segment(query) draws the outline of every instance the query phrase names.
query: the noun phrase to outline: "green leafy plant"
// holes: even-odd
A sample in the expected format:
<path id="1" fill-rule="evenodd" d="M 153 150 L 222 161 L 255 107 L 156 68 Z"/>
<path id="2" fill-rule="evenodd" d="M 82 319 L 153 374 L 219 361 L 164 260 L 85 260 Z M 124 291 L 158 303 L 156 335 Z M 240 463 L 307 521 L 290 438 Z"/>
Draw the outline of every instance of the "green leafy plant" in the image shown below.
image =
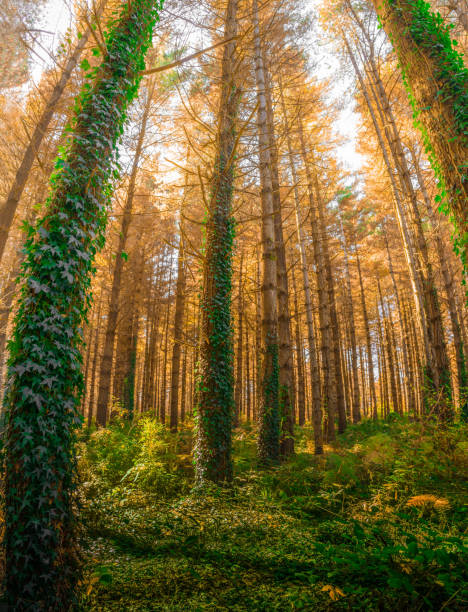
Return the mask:
<path id="1" fill-rule="evenodd" d="M 100 66 L 90 69 L 85 63 L 86 77 L 81 94 L 76 100 L 74 117 L 67 129 L 67 143 L 60 151 L 50 183 L 50 192 L 44 216 L 28 232 L 21 280 L 22 286 L 12 340 L 9 345 L 8 386 L 5 402 L 6 424 L 3 453 L 5 469 L 5 517 L 6 587 L 9 602 L 17 609 L 68 609 L 79 577 L 74 506 L 76 485 L 75 432 L 81 421 L 78 410 L 83 388 L 81 369 L 82 324 L 91 300 L 89 290 L 95 253 L 102 247 L 113 178 L 117 175 L 116 146 L 123 129 L 128 106 L 137 93 L 146 54 L 162 2 L 152 0 L 135 0 L 125 3 L 109 23 L 105 37 L 106 53 Z"/>

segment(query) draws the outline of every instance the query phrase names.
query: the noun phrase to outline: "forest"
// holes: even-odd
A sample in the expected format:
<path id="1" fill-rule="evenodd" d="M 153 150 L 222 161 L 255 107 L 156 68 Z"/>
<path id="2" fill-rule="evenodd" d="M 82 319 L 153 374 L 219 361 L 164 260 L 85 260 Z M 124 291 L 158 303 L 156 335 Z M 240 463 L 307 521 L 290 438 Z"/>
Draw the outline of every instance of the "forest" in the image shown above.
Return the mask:
<path id="1" fill-rule="evenodd" d="M 0 610 L 13 611 L 362 611 L 460 612 L 468 609 L 468 66 L 468 0 L 1 0 L 0 21 Z"/>

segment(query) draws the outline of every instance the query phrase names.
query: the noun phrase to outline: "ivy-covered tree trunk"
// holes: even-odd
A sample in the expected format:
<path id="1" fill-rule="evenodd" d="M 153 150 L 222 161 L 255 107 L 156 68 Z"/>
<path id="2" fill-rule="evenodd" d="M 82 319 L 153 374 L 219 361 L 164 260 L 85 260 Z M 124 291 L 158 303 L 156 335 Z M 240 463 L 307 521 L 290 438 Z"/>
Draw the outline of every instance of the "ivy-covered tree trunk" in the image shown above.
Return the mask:
<path id="1" fill-rule="evenodd" d="M 468 208 L 466 204 L 468 196 L 467 159 L 468 136 L 466 131 L 468 123 L 468 71 L 464 64 L 463 56 L 455 50 L 449 25 L 445 24 L 439 15 L 431 11 L 430 6 L 425 0 L 372 0 L 383 27 L 391 41 L 399 60 L 403 76 L 414 111 L 416 123 L 422 133 L 426 151 L 441 184 L 440 201 L 445 212 L 449 213 L 457 229 L 456 246 L 466 267 L 468 243 Z"/>
<path id="2" fill-rule="evenodd" d="M 236 39 L 224 45 L 222 64 L 221 87 L 218 117 L 217 151 L 211 186 L 208 215 L 206 226 L 206 246 L 203 273 L 203 290 L 201 302 L 201 336 L 199 348 L 199 370 L 197 396 L 195 460 L 196 464 L 196 479 L 199 484 L 209 481 L 217 482 L 228 481 L 232 478 L 232 421 L 234 401 L 233 392 L 233 360 L 231 306 L 232 278 L 232 253 L 234 229 L 232 214 L 232 205 L 235 163 L 236 126 L 239 100 L 239 91 L 236 85 L 234 72 L 235 68 Z M 225 21 L 225 39 L 233 39 L 237 33 L 238 0 L 228 0 Z"/>
<path id="3" fill-rule="evenodd" d="M 81 369 L 82 324 L 90 302 L 88 295 L 94 256 L 103 243 L 107 208 L 115 166 L 116 144 L 122 132 L 128 106 L 136 93 L 160 3 L 153 0 L 134 0 L 123 5 L 120 16 L 109 27 L 105 42 L 106 53 L 100 66 L 90 72 L 76 107 L 76 115 L 69 129 L 69 142 L 59 158 L 53 175 L 46 213 L 30 231 L 26 246 L 27 255 L 23 271 L 23 284 L 10 349 L 8 390 L 6 395 L 5 476 L 5 520 L 6 588 L 12 609 L 69 610 L 79 575 L 73 508 L 75 485 L 74 430 L 82 422 L 78 411 L 83 388 Z"/>

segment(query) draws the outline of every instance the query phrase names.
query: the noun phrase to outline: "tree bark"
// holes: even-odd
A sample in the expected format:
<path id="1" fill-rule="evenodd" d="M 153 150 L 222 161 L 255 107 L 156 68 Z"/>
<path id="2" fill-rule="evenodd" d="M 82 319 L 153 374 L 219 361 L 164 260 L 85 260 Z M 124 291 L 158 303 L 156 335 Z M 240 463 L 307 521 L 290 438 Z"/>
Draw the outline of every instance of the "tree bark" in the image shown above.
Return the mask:
<path id="1" fill-rule="evenodd" d="M 262 365 L 259 419 L 258 454 L 261 464 L 279 461 L 280 451 L 279 379 L 278 314 L 277 291 L 277 267 L 274 219 L 275 214 L 271 168 L 270 144 L 268 127 L 265 74 L 261 44 L 258 8 L 258 0 L 252 0 L 252 16 L 254 35 L 254 55 L 258 113 L 257 120 L 262 211 L 262 252 L 263 273 L 262 296 Z"/>
<path id="2" fill-rule="evenodd" d="M 362 277 L 360 259 L 358 250 L 356 247 L 356 262 L 358 273 L 359 283 L 360 289 L 361 305 L 363 316 L 366 341 L 369 383 L 371 404 L 371 413 L 374 420 L 378 419 L 377 408 L 377 401 L 375 387 L 374 366 L 372 352 L 372 346 L 368 313 Z"/>
<path id="3" fill-rule="evenodd" d="M 275 134 L 274 119 L 269 71 L 265 68 L 265 89 L 267 109 L 267 119 L 270 147 L 272 184 L 273 194 L 275 239 L 276 247 L 277 277 L 278 319 L 279 401 L 281 424 L 280 455 L 286 457 L 294 453 L 294 387 L 290 312 L 289 307 L 289 292 L 286 257 L 283 230 L 282 207 L 280 196 L 280 190 L 278 168 L 278 154 Z M 265 56 L 264 63 L 266 68 Z"/>
<path id="4" fill-rule="evenodd" d="M 468 245 L 463 235 L 468 225 L 468 184 L 464 170 L 466 163 L 468 139 L 457 116 L 457 108 L 467 107 L 466 87 L 468 80 L 467 72 L 463 64 L 463 60 L 452 45 L 450 32 L 427 7 L 426 3 L 412 0 L 372 0 L 384 29 L 392 43 L 404 76 L 409 88 L 424 138 L 432 149 L 440 176 L 444 181 L 448 194 L 448 205 L 460 235 L 459 246 L 466 266 Z M 452 87 L 455 80 L 460 94 L 455 94 Z"/>
<path id="5" fill-rule="evenodd" d="M 221 71 L 221 90 L 219 104 L 215 163 L 212 177 L 206 233 L 206 247 L 203 268 L 203 292 L 201 300 L 200 357 L 200 368 L 197 398 L 196 441 L 195 448 L 196 480 L 200 485 L 207 481 L 229 481 L 232 477 L 232 440 L 233 380 L 231 309 L 232 257 L 233 230 L 232 207 L 236 135 L 239 93 L 235 77 L 235 64 L 238 0 L 229 0 L 226 8 L 224 38 L 233 40 L 224 46 Z"/>
<path id="6" fill-rule="evenodd" d="M 312 420 L 314 431 L 314 451 L 317 455 L 323 453 L 322 403 L 319 366 L 316 346 L 312 299 L 308 266 L 300 207 L 300 201 L 297 187 L 298 179 L 292 151 L 286 110 L 282 88 L 281 90 L 283 110 L 286 127 L 289 160 L 294 186 L 294 195 L 296 230 L 300 256 L 300 262 L 303 282 L 305 303 L 307 331 L 307 339 L 309 351 L 309 358 Z M 306 168 L 309 200 L 312 213 L 315 209 L 312 193 L 311 179 L 306 156 L 302 125 L 300 127 L 303 162 Z M 327 336 L 326 322 L 324 318 L 324 326 L 322 340 L 322 350 L 326 350 Z M 322 308 L 322 319 L 327 314 L 324 302 L 324 294 L 320 289 L 319 296 L 323 301 L 319 304 Z M 328 402 L 324 405 L 328 412 L 333 409 L 333 404 L 327 395 Z M 329 361 L 325 361 L 325 368 Z M 314 242 L 314 248 L 318 245 Z M 327 392 L 331 390 L 328 386 Z M 313 233 L 314 238 L 318 237 Z M 327 374 L 331 371 L 327 369 Z"/>
<path id="7" fill-rule="evenodd" d="M 185 297 L 186 283 L 185 260 L 183 228 L 181 228 L 180 233 L 177 266 L 176 294 L 175 305 L 173 331 L 173 345 L 171 365 L 170 400 L 170 427 L 171 431 L 176 432 L 178 427 L 178 414 L 180 375 L 181 347 L 183 336 L 183 323 L 185 308 Z"/>

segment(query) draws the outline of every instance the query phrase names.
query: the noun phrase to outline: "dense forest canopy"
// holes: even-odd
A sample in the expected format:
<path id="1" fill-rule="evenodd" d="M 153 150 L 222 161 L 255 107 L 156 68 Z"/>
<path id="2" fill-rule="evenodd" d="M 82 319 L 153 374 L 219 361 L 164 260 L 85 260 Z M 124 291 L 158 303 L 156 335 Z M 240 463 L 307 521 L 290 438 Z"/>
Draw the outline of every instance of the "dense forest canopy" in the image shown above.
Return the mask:
<path id="1" fill-rule="evenodd" d="M 11 610 L 463 610 L 468 606 L 466 566 L 466 497 L 468 396 L 466 283 L 468 231 L 468 75 L 465 58 L 468 42 L 467 0 L 201 0 L 6 0 L 0 12 L 0 258 L 1 524 L 3 599 Z"/>

